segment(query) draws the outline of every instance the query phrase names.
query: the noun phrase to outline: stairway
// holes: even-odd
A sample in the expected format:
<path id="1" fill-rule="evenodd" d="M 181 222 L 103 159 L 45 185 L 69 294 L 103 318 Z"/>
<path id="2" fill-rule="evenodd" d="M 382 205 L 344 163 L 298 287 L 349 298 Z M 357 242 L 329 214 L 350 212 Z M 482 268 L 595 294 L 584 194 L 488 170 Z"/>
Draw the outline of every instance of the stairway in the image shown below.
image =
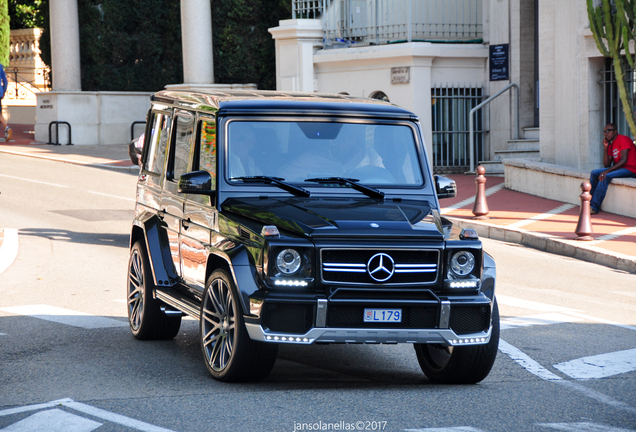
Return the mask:
<path id="1" fill-rule="evenodd" d="M 523 128 L 522 139 L 507 141 L 506 150 L 495 151 L 494 161 L 479 161 L 479 165 L 483 166 L 486 170 L 486 175 L 504 175 L 504 166 L 502 162 L 505 159 L 523 159 L 536 161 L 540 160 L 540 152 L 539 127 Z"/>

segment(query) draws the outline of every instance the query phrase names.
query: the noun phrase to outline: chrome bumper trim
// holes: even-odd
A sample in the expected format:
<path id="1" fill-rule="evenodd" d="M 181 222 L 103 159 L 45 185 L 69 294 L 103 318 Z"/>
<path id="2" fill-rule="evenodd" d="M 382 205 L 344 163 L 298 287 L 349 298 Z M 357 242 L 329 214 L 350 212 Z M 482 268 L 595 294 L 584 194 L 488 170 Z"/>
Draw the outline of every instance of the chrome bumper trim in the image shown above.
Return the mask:
<path id="1" fill-rule="evenodd" d="M 315 342 L 326 343 L 364 343 L 369 344 L 386 343 L 390 344 L 401 343 L 426 343 L 439 344 L 447 346 L 480 345 L 490 342 L 492 328 L 485 332 L 459 336 L 449 329 L 378 329 L 334 328 L 314 328 L 304 334 L 290 334 L 266 331 L 260 324 L 245 323 L 246 327 L 251 339 L 256 341 L 278 343 L 311 344 Z"/>

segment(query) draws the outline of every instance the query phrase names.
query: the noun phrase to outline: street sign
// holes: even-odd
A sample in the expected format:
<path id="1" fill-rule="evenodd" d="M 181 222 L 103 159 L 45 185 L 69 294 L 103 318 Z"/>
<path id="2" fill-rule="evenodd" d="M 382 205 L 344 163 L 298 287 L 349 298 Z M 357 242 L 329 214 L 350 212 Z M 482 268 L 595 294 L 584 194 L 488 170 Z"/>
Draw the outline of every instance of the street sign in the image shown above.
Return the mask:
<path id="1" fill-rule="evenodd" d="M 501 44 L 499 45 L 490 45 L 489 61 L 490 73 L 490 81 L 508 80 L 510 79 L 509 70 L 509 44 Z"/>

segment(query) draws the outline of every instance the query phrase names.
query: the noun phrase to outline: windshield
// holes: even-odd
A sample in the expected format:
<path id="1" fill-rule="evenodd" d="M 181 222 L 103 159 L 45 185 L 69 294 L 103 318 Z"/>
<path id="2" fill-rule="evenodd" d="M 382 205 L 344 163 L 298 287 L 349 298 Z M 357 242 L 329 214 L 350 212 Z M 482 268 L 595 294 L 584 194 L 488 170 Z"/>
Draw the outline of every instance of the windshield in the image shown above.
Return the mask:
<path id="1" fill-rule="evenodd" d="M 228 175 L 230 179 L 242 177 L 264 176 L 278 178 L 290 183 L 304 183 L 309 186 L 308 180 L 320 178 L 340 177 L 367 184 L 405 186 L 421 186 L 423 182 L 413 128 L 403 124 L 381 124 L 285 121 L 235 121 L 228 124 Z M 334 187 L 333 183 L 326 186 Z"/>

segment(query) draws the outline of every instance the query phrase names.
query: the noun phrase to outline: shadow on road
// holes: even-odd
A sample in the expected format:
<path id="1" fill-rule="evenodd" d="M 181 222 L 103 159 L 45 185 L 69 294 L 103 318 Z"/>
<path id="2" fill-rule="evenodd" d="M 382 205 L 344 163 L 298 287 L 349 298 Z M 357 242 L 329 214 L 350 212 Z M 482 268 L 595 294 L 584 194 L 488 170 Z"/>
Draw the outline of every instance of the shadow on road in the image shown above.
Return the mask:
<path id="1" fill-rule="evenodd" d="M 45 238 L 54 241 L 60 241 L 74 243 L 89 244 L 107 246 L 121 247 L 128 248 L 130 235 L 126 234 L 94 233 L 76 232 L 67 230 L 57 229 L 24 228 L 19 230 L 19 235 Z"/>

